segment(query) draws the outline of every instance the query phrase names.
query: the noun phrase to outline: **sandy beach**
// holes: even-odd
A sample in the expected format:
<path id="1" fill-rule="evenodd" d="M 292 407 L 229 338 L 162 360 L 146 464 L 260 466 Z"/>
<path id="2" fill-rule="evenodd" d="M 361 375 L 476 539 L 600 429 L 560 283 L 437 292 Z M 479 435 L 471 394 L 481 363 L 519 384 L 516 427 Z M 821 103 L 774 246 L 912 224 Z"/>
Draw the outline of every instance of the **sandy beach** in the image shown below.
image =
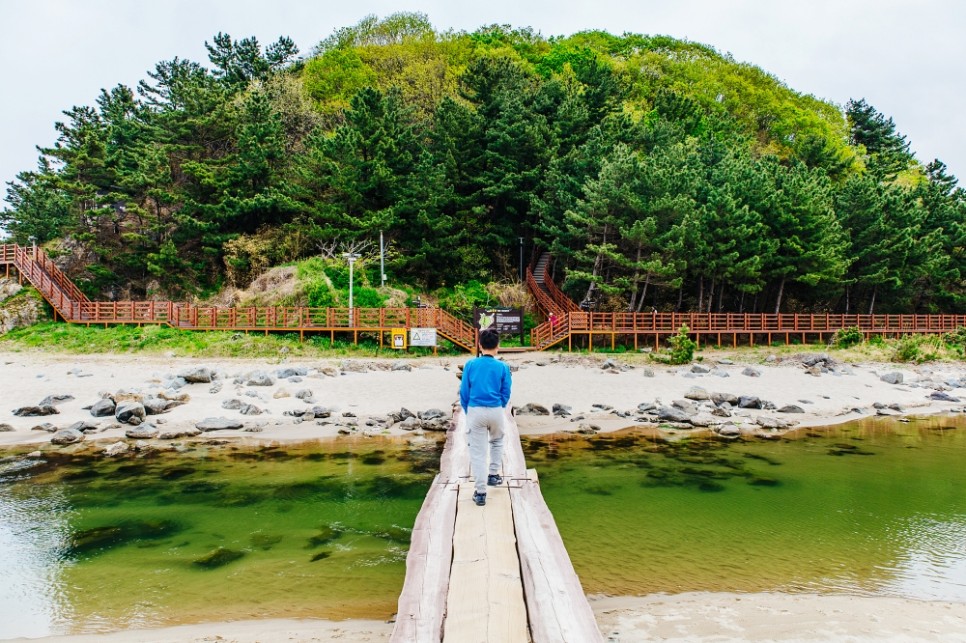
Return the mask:
<path id="1" fill-rule="evenodd" d="M 0 447 L 63 448 L 50 444 L 54 432 L 84 421 L 83 442 L 120 453 L 145 442 L 124 436 L 134 425 L 119 423 L 114 416 L 93 417 L 89 408 L 107 395 L 119 400 L 170 400 L 178 404 L 158 415 L 147 415 L 142 422 L 170 435 L 198 433 L 197 424 L 209 417 L 233 421 L 238 429 L 206 430 L 199 436 L 149 440 L 162 447 L 184 439 L 221 439 L 276 442 L 336 438 L 340 435 L 416 435 L 431 427 L 395 421 L 403 408 L 419 415 L 436 408 L 448 416 L 457 400 L 459 367 L 469 357 L 408 359 L 258 360 L 196 359 L 135 355 L 67 356 L 38 353 L 0 353 Z M 517 414 L 521 434 L 582 430 L 606 432 L 646 424 L 664 409 L 678 409 L 691 419 L 663 423 L 685 433 L 693 429 L 768 436 L 797 428 L 828 425 L 877 414 L 906 416 L 963 412 L 966 407 L 966 364 L 843 364 L 832 359 L 808 366 L 809 357 L 793 356 L 750 364 L 722 357 L 693 366 L 676 367 L 647 363 L 641 356 L 621 357 L 510 353 L 504 357 L 514 370 L 513 407 L 558 407 L 558 415 Z M 892 598 L 766 594 L 693 594 L 590 598 L 606 641 L 818 641 L 966 641 L 966 605 Z M 82 641 L 387 641 L 393 625 L 377 621 L 274 620 L 194 624 L 156 630 L 45 639 Z M 14 410 L 40 405 L 46 397 L 58 413 L 41 416 L 15 416 Z M 209 382 L 187 383 L 184 376 L 201 368 L 214 375 Z M 759 405 L 717 404 L 713 400 L 758 398 Z M 309 408 L 318 410 L 314 417 L 304 415 Z"/>

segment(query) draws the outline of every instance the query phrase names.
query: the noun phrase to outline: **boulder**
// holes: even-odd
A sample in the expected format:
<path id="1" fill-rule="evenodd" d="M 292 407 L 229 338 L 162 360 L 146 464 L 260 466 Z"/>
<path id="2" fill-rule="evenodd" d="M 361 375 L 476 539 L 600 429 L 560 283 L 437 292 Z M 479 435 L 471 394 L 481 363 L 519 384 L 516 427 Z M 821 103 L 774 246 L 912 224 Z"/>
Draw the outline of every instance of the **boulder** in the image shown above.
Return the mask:
<path id="1" fill-rule="evenodd" d="M 118 404 L 115 411 L 115 417 L 120 422 L 135 425 L 139 424 L 146 418 L 146 411 L 145 407 L 142 403 L 133 401 L 126 401 Z"/>
<path id="2" fill-rule="evenodd" d="M 11 432 L 15 431 L 14 427 L 8 424 L 4 423 L 0 423 L 0 432 Z"/>
<path id="3" fill-rule="evenodd" d="M 263 413 L 263 410 L 259 407 L 252 404 L 247 404 L 238 411 L 243 415 L 250 416 L 255 415 L 259 415 Z"/>
<path id="4" fill-rule="evenodd" d="M 777 412 L 784 413 L 805 413 L 804 409 L 800 406 L 792 404 L 789 404 L 777 409 Z"/>
<path id="5" fill-rule="evenodd" d="M 301 389 L 295 393 L 295 398 L 302 400 L 308 400 L 314 397 L 314 393 L 309 389 Z"/>
<path id="6" fill-rule="evenodd" d="M 138 426 L 125 430 L 125 437 L 132 439 L 152 439 L 158 437 L 159 431 L 157 427 L 150 423 L 144 423 Z"/>
<path id="7" fill-rule="evenodd" d="M 555 403 L 552 408 L 552 412 L 554 416 L 568 416 L 572 415 L 572 406 L 566 405 L 559 403 Z"/>
<path id="8" fill-rule="evenodd" d="M 733 406 L 738 406 L 739 397 L 730 393 L 722 393 L 716 392 L 711 395 L 711 401 L 715 404 L 719 406 L 726 404 Z"/>
<path id="9" fill-rule="evenodd" d="M 54 406 L 61 403 L 68 401 L 75 400 L 74 396 L 67 394 L 59 394 L 57 395 L 51 395 L 46 397 L 40 402 L 39 406 Z"/>
<path id="10" fill-rule="evenodd" d="M 903 374 L 897 370 L 892 372 L 886 373 L 880 376 L 880 380 L 886 383 L 894 385 L 901 384 L 903 383 Z"/>
<path id="11" fill-rule="evenodd" d="M 31 428 L 32 431 L 43 431 L 53 433 L 57 431 L 57 427 L 52 424 L 48 422 L 47 422 L 37 425 Z"/>
<path id="12" fill-rule="evenodd" d="M 203 432 L 195 427 L 186 426 L 188 427 L 167 427 L 159 430 L 157 437 L 162 440 L 170 440 L 199 436 Z"/>
<path id="13" fill-rule="evenodd" d="M 738 399 L 738 407 L 740 408 L 759 409 L 763 408 L 760 398 L 753 396 L 740 396 Z"/>
<path id="14" fill-rule="evenodd" d="M 953 396 L 946 392 L 942 391 L 934 391 L 929 395 L 929 399 L 937 401 L 956 402 L 960 402 L 959 398 Z"/>
<path id="15" fill-rule="evenodd" d="M 211 383 L 215 378 L 215 374 L 213 370 L 208 367 L 199 367 L 189 368 L 181 371 L 177 376 L 189 384 L 200 383 Z"/>
<path id="16" fill-rule="evenodd" d="M 828 365 L 834 364 L 834 362 L 827 353 L 817 353 L 813 354 L 809 354 L 802 356 L 801 363 L 807 367 L 811 367 L 819 364 L 820 363 L 824 363 Z"/>
<path id="17" fill-rule="evenodd" d="M 692 387 L 685 393 L 684 397 L 689 400 L 702 401 L 710 399 L 710 395 L 706 389 L 699 387 Z"/>
<path id="18" fill-rule="evenodd" d="M 521 407 L 517 407 L 515 410 L 515 415 L 550 415 L 550 411 L 544 406 L 534 403 L 529 403 Z"/>
<path id="19" fill-rule="evenodd" d="M 238 410 L 244 408 L 245 403 L 239 399 L 235 398 L 231 398 L 222 402 L 221 407 L 227 410 Z"/>
<path id="20" fill-rule="evenodd" d="M 13 416 L 24 417 L 46 416 L 50 415 L 59 414 L 59 411 L 52 405 L 46 405 L 42 406 L 26 406 L 13 410 Z"/>
<path id="21" fill-rule="evenodd" d="M 717 423 L 714 417 L 708 413 L 701 412 L 689 418 L 691 424 L 696 427 L 708 427 Z"/>
<path id="22" fill-rule="evenodd" d="M 93 433 L 99 431 L 100 427 L 96 423 L 84 420 L 76 422 L 69 427 L 69 429 L 79 431 L 86 434 L 89 433 Z"/>
<path id="23" fill-rule="evenodd" d="M 51 443 L 57 445 L 68 445 L 77 443 L 84 440 L 85 434 L 79 431 L 72 429 L 62 429 L 54 434 L 51 439 Z"/>
<path id="24" fill-rule="evenodd" d="M 710 373 L 711 369 L 709 367 L 699 364 L 695 364 L 691 366 L 690 372 L 697 374 L 705 374 Z"/>
<path id="25" fill-rule="evenodd" d="M 641 413 L 645 413 L 653 410 L 657 408 L 656 404 L 652 402 L 647 402 L 641 403 L 637 406 L 637 412 Z"/>
<path id="26" fill-rule="evenodd" d="M 110 445 L 103 450 L 103 455 L 110 457 L 114 457 L 128 453 L 129 447 L 127 443 L 123 441 L 119 441 Z"/>
<path id="27" fill-rule="evenodd" d="M 673 407 L 662 406 L 655 411 L 659 420 L 671 422 L 689 422 L 690 416 L 681 409 Z"/>
<path id="28" fill-rule="evenodd" d="M 218 417 L 220 418 L 207 418 L 195 424 L 195 428 L 203 432 L 219 430 L 235 430 L 243 428 L 244 424 L 237 420 Z"/>
<path id="29" fill-rule="evenodd" d="M 716 432 L 720 436 L 728 438 L 736 438 L 741 435 L 741 431 L 739 427 L 733 424 L 725 424 L 718 427 Z"/>
<path id="30" fill-rule="evenodd" d="M 763 372 L 759 369 L 750 366 L 743 369 L 742 374 L 749 377 L 760 377 Z"/>
<path id="31" fill-rule="evenodd" d="M 95 417 L 103 417 L 112 416 L 115 414 L 116 406 L 114 400 L 108 397 L 106 397 L 99 400 L 93 405 L 91 406 L 90 411 L 91 415 Z"/>
<path id="32" fill-rule="evenodd" d="M 275 378 L 270 374 L 262 370 L 257 370 L 248 373 L 244 378 L 244 384 L 248 386 L 262 386 L 264 387 L 273 386 L 276 382 Z"/>
<path id="33" fill-rule="evenodd" d="M 391 371 L 403 371 L 412 372 L 412 365 L 408 363 L 401 361 L 397 361 L 392 364 Z"/>
<path id="34" fill-rule="evenodd" d="M 155 397 L 150 397 L 145 399 L 143 405 L 147 415 L 158 415 L 167 412 L 171 406 L 170 401 Z"/>
<path id="35" fill-rule="evenodd" d="M 297 367 L 286 367 L 276 370 L 276 376 L 280 379 L 286 379 L 294 377 L 300 377 L 308 375 L 308 368 L 303 366 Z"/>
<path id="36" fill-rule="evenodd" d="M 418 418 L 424 421 L 430 421 L 434 420 L 443 419 L 447 417 L 445 412 L 440 409 L 436 408 L 432 408 L 418 413 Z"/>

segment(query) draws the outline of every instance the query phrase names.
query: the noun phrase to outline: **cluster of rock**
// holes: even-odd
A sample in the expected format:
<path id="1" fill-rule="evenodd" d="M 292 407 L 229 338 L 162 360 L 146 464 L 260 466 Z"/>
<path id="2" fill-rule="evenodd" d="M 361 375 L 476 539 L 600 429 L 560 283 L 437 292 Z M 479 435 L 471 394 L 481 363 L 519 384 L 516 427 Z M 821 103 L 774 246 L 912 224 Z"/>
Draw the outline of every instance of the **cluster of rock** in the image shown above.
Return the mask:
<path id="1" fill-rule="evenodd" d="M 592 404 L 593 413 L 606 413 L 637 422 L 678 429 L 709 429 L 724 437 L 736 437 L 742 434 L 760 435 L 763 429 L 772 432 L 795 426 L 798 422 L 793 419 L 751 413 L 751 411 L 769 410 L 784 414 L 804 413 L 804 409 L 797 405 L 786 405 L 779 408 L 772 403 L 756 396 L 711 392 L 701 387 L 690 387 L 682 398 L 665 403 L 660 400 L 640 403 L 634 410 L 619 410 L 605 404 Z M 552 415 L 578 422 L 588 419 L 582 414 L 574 415 L 572 407 L 560 403 L 554 404 L 552 410 L 538 404 L 532 403 L 513 409 L 517 415 Z M 580 425 L 578 432 L 585 433 L 599 431 L 599 426 L 585 423 Z"/>
<path id="2" fill-rule="evenodd" d="M 229 377 L 208 366 L 192 367 L 156 380 L 157 386 L 145 391 L 137 389 L 100 393 L 98 399 L 84 408 L 96 419 L 77 422 L 62 429 L 46 421 L 32 428 L 52 433 L 51 442 L 57 445 L 68 445 L 82 442 L 87 435 L 124 427 L 126 438 L 134 440 L 172 440 L 197 436 L 212 431 L 237 430 L 248 432 L 261 432 L 266 423 L 248 424 L 239 419 L 226 417 L 208 417 L 192 425 L 168 426 L 164 419 L 152 417 L 164 414 L 176 407 L 190 402 L 192 396 L 181 390 L 196 385 L 208 385 L 209 394 L 219 393 L 227 382 L 235 386 L 237 396 L 224 400 L 221 406 L 242 416 L 258 416 L 272 412 L 259 404 L 268 398 L 258 390 L 280 384 L 300 384 L 306 377 L 323 378 L 368 371 L 411 371 L 412 365 L 401 360 L 394 363 L 344 360 L 338 368 L 325 366 L 315 369 L 304 366 L 284 366 L 273 371 L 258 369 Z M 445 431 L 451 426 L 452 414 L 435 408 L 415 413 L 405 408 L 386 415 L 361 418 L 349 411 L 338 413 L 336 408 L 319 405 L 313 390 L 303 385 L 292 392 L 283 385 L 271 394 L 274 400 L 294 399 L 300 401 L 304 406 L 284 411 L 281 415 L 292 417 L 295 424 L 313 420 L 320 425 L 336 425 L 340 434 L 351 434 L 363 426 L 382 431 L 393 427 L 407 431 Z M 13 415 L 24 417 L 59 415 L 57 405 L 75 399 L 70 394 L 45 397 L 39 404 L 17 408 Z M 125 452 L 129 447 L 121 440 L 107 448 L 106 453 L 113 455 Z M 0 431 L 13 430 L 9 425 L 0 425 Z"/>

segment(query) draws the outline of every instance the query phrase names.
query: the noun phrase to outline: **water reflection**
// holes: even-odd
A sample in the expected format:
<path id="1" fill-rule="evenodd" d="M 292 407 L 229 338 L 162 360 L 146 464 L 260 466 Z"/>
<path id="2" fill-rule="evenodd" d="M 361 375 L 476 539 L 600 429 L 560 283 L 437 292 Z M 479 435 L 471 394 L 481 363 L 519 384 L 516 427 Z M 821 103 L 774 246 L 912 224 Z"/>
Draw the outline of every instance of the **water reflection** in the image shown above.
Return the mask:
<path id="1" fill-rule="evenodd" d="M 653 434 L 632 432 L 595 436 L 542 436 L 525 441 L 528 463 L 539 470 L 542 488 L 585 589 L 591 593 L 643 595 L 656 592 L 715 591 L 839 592 L 961 601 L 966 580 L 966 470 L 961 466 L 966 452 L 966 417 L 930 418 L 903 424 L 890 419 L 872 419 L 831 428 L 799 431 L 782 440 L 727 443 L 702 439 L 666 443 Z"/>
<path id="2" fill-rule="evenodd" d="M 65 599 L 65 589 L 62 574 L 65 565 L 70 565 L 60 555 L 69 539 L 69 504 L 60 488 L 42 487 L 34 489 L 26 496 L 14 491 L 11 485 L 0 483 L 0 580 L 0 638 L 35 637 L 47 635 L 72 617 L 70 602 Z M 10 466 L 0 470 L 9 475 Z"/>
<path id="3" fill-rule="evenodd" d="M 0 599 L 0 638 L 100 632 L 204 621 L 271 617 L 390 618 L 402 585 L 412 524 L 438 463 L 440 446 L 436 441 L 411 442 L 370 439 L 273 448 L 191 448 L 179 453 L 147 453 L 114 460 L 83 453 L 68 456 L 52 451 L 44 464 L 13 457 L 0 461 Z"/>

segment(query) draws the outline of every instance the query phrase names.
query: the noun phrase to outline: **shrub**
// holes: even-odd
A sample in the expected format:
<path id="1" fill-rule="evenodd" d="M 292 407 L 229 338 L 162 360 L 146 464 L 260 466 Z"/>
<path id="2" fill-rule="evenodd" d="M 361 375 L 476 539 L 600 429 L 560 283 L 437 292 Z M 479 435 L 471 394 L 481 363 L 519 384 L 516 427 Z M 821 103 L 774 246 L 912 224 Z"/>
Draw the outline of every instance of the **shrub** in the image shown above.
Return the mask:
<path id="1" fill-rule="evenodd" d="M 859 344 L 863 342 L 863 337 L 862 333 L 858 327 L 853 326 L 851 327 L 843 328 L 836 331 L 832 338 L 832 344 L 839 348 L 847 348 Z"/>
<path id="2" fill-rule="evenodd" d="M 695 350 L 698 345 L 688 336 L 689 328 L 687 325 L 682 325 L 677 334 L 667 339 L 670 349 L 668 353 L 663 355 L 652 355 L 651 358 L 664 363 L 677 365 L 690 363 L 693 359 Z"/>
<path id="3" fill-rule="evenodd" d="M 901 338 L 897 341 L 894 354 L 894 361 L 905 362 L 917 362 L 922 360 L 920 348 L 922 341 L 921 336 L 912 335 Z"/>

